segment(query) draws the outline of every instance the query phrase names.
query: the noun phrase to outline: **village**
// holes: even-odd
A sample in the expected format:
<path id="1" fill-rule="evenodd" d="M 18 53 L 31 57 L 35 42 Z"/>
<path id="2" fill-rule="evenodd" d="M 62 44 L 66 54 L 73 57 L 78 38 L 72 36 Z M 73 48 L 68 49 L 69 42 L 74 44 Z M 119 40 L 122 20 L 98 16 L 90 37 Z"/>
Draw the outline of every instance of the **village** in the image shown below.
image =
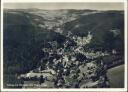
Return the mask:
<path id="1" fill-rule="evenodd" d="M 24 82 L 23 87 L 30 87 L 24 85 L 28 84 L 32 84 L 32 83 L 39 86 L 39 87 L 46 88 L 84 88 L 109 87 L 109 82 L 106 76 L 106 74 L 107 66 L 105 65 L 100 57 L 110 55 L 106 52 L 102 53 L 104 52 L 100 51 L 94 52 L 93 50 L 89 51 L 84 51 L 83 46 L 84 46 L 90 42 L 92 38 L 92 36 L 89 31 L 87 37 L 80 38 L 82 37 L 74 37 L 70 31 L 67 36 L 69 38 L 76 42 L 76 46 L 69 46 L 70 44 L 71 43 L 67 40 L 65 43 L 63 48 L 57 48 L 57 43 L 55 42 L 48 42 L 51 44 L 52 48 L 42 48 L 42 52 L 46 54 L 45 55 L 41 60 L 38 67 L 35 69 L 25 74 L 20 74 L 22 75 L 18 76 L 19 79 L 23 79 Z"/>

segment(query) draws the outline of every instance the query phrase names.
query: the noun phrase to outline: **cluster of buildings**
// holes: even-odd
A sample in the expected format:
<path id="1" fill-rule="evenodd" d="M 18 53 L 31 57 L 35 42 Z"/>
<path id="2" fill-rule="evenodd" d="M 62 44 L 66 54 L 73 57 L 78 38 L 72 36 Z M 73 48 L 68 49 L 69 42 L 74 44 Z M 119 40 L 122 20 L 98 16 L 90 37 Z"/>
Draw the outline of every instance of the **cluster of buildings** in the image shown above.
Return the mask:
<path id="1" fill-rule="evenodd" d="M 62 48 L 49 48 L 43 48 L 42 50 L 43 54 L 48 53 L 48 55 L 42 58 L 40 62 L 40 66 L 37 67 L 37 69 L 35 69 L 26 74 L 22 74 L 18 77 L 21 79 L 25 79 L 24 80 L 26 84 L 28 80 L 28 83 L 32 83 L 29 81 L 39 81 L 35 83 L 41 86 L 38 87 L 49 88 L 84 88 L 103 87 L 108 87 L 109 85 L 109 84 L 106 77 L 104 65 L 102 61 L 103 60 L 96 60 L 96 58 L 103 56 L 103 53 L 101 52 L 95 52 L 91 51 L 87 52 L 83 50 L 83 45 L 86 45 L 84 44 L 79 44 L 84 40 L 80 40 L 75 42 L 77 43 L 75 47 L 68 47 L 68 41 L 67 41 L 63 44 L 66 45 Z M 91 41 L 90 32 L 86 38 L 87 39 Z M 51 42 L 49 43 L 53 46 L 58 45 Z M 71 34 L 67 35 L 71 38 Z M 68 49 L 68 51 L 65 51 L 65 49 Z M 107 53 L 104 53 L 104 55 L 107 55 Z M 32 79 L 35 78 L 35 80 Z M 79 40 L 79 37 L 78 38 Z"/>

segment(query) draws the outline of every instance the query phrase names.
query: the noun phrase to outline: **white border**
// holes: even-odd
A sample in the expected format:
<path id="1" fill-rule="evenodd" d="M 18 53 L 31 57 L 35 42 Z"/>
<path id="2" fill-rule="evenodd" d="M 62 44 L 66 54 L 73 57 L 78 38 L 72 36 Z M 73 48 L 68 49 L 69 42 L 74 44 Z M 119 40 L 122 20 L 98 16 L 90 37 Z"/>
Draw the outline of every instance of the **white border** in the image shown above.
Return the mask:
<path id="1" fill-rule="evenodd" d="M 12 92 L 17 91 L 93 91 L 97 92 L 95 91 L 101 92 L 106 91 L 111 92 L 116 91 L 114 92 L 121 91 L 127 91 L 127 0 L 69 0 L 71 1 L 67 0 L 1 0 L 1 91 L 14 91 Z M 3 3 L 15 3 L 15 2 L 19 3 L 23 3 L 26 2 L 24 3 L 36 2 L 40 2 L 44 3 L 45 2 L 51 3 L 56 2 L 66 2 L 70 3 L 75 2 L 73 3 L 82 2 L 93 2 L 91 3 L 96 2 L 111 2 L 109 3 L 116 2 L 120 2 L 124 3 L 125 15 L 124 13 L 125 21 L 125 81 L 124 79 L 125 83 L 125 87 L 123 88 L 95 88 L 91 89 L 93 88 L 85 89 L 4 89 L 3 86 L 3 52 L 2 54 L 3 50 Z"/>
<path id="2" fill-rule="evenodd" d="M 1 0 L 4 2 L 14 3 L 15 2 L 22 2 L 20 3 L 25 2 L 29 2 L 27 3 L 32 2 L 47 2 L 51 3 L 56 2 L 77 2 L 75 3 L 80 2 L 125 2 L 127 0 Z"/>

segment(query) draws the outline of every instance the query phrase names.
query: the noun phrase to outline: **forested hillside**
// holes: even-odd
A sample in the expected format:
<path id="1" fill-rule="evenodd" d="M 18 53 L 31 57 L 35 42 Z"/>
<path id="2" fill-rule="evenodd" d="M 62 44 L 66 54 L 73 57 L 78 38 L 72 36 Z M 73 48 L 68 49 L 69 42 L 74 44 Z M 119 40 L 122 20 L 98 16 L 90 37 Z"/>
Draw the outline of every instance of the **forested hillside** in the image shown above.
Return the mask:
<path id="1" fill-rule="evenodd" d="M 104 61 L 103 63 L 109 62 L 110 64 L 118 58 L 121 59 L 121 63 L 123 63 L 124 51 L 124 15 L 122 11 L 105 11 L 83 10 L 56 10 L 54 11 L 40 10 L 4 10 L 4 44 L 3 42 L 4 48 L 4 87 L 10 87 L 5 84 L 24 84 L 24 79 L 18 79 L 19 75 L 28 73 L 32 70 L 39 68 L 40 71 L 49 69 L 53 69 L 57 73 L 54 80 L 54 87 L 91 87 L 86 85 L 82 82 L 77 80 L 81 80 L 82 76 L 86 76 L 83 71 L 81 67 L 92 62 L 95 66 L 96 65 L 94 70 L 98 71 L 92 71 L 96 74 L 98 74 L 101 69 L 102 72 L 102 68 L 99 69 L 97 66 L 102 67 L 101 63 Z M 101 75 L 102 77 L 106 73 L 102 73 L 94 76 L 88 77 L 94 82 L 98 81 Z M 96 87 L 106 87 L 106 85 L 93 86 Z M 76 71 L 72 72 L 70 71 L 76 69 Z M 62 79 L 61 76 L 67 76 Z M 67 74 L 71 72 L 71 76 Z M 69 80 L 71 84 L 68 85 Z M 87 80 L 85 77 L 84 82 Z M 110 57 L 107 60 L 106 57 Z M 73 77 L 75 80 L 71 80 Z M 59 82 L 63 80 L 65 82 Z M 21 85 L 16 87 L 22 87 Z"/>

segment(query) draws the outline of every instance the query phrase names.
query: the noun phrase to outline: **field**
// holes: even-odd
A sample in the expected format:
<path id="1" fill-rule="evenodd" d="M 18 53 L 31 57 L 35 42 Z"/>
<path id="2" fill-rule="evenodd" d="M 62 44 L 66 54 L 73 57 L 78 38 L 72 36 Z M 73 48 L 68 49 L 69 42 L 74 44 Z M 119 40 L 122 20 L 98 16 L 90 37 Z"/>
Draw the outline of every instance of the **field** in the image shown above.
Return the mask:
<path id="1" fill-rule="evenodd" d="M 111 69 L 109 69 L 107 75 L 110 81 L 110 87 L 113 88 L 123 88 L 124 86 L 124 65 L 120 65 L 120 66 L 115 67 Z"/>

